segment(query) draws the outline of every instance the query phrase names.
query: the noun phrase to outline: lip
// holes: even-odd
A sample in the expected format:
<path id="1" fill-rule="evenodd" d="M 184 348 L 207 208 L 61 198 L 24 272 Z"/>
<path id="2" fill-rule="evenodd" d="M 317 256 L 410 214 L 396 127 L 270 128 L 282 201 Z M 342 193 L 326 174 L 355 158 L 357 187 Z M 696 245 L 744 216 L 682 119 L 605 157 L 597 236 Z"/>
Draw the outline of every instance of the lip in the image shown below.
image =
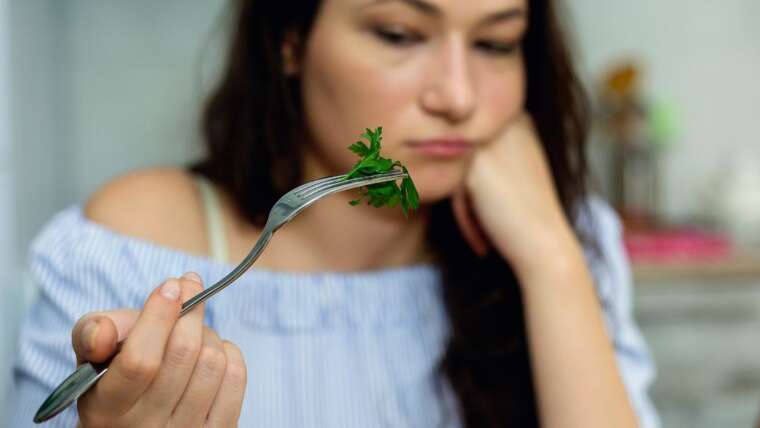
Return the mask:
<path id="1" fill-rule="evenodd" d="M 414 141 L 409 142 L 408 145 L 414 150 L 420 153 L 436 157 L 457 157 L 468 153 L 473 149 L 474 145 L 468 140 L 460 138 L 435 138 L 433 139 Z"/>

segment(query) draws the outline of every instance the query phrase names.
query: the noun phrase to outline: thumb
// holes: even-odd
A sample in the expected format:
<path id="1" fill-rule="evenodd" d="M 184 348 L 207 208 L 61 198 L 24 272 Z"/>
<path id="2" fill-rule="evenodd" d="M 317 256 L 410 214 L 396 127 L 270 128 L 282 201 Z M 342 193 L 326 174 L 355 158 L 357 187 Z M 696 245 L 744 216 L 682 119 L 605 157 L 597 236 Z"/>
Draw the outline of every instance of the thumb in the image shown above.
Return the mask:
<path id="1" fill-rule="evenodd" d="M 112 311 L 88 313 L 78 320 L 72 331 L 72 345 L 77 358 L 77 363 L 80 364 L 86 361 L 97 362 L 103 362 L 112 356 L 117 349 L 118 345 L 127 335 L 139 316 L 139 311 L 131 309 L 120 309 Z"/>
<path id="2" fill-rule="evenodd" d="M 465 240 L 476 254 L 481 257 L 485 257 L 489 250 L 489 246 L 488 241 L 478 223 L 471 209 L 471 205 L 467 194 L 465 188 L 460 188 L 452 197 L 451 203 L 454 216 Z"/>

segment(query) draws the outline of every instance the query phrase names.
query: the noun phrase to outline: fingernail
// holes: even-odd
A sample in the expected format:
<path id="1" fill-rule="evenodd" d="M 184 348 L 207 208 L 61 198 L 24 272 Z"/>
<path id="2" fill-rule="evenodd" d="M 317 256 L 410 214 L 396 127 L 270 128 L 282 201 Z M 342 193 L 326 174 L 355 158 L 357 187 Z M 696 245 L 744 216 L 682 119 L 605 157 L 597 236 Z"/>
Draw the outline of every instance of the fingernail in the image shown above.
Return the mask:
<path id="1" fill-rule="evenodd" d="M 185 279 L 194 281 L 198 283 L 202 283 L 202 280 L 199 275 L 193 272 L 187 272 L 181 277 Z"/>
<path id="2" fill-rule="evenodd" d="M 83 349 L 87 354 L 93 351 L 95 347 L 95 340 L 97 332 L 99 328 L 99 323 L 96 321 L 89 321 L 83 328 L 80 334 L 80 342 L 82 345 Z"/>
<path id="3" fill-rule="evenodd" d="M 179 297 L 180 291 L 180 285 L 178 281 L 174 279 L 168 279 L 163 285 L 160 290 L 160 294 L 170 300 L 175 300 Z"/>

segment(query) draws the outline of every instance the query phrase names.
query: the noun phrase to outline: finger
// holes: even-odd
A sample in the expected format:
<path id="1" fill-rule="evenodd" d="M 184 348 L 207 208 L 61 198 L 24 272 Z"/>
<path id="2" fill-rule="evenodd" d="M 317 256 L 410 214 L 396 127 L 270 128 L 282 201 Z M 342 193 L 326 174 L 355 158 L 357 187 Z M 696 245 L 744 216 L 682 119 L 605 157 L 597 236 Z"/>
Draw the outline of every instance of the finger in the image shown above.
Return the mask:
<path id="1" fill-rule="evenodd" d="M 233 427 L 237 426 L 243 404 L 245 391 L 247 382 L 247 371 L 243 356 L 239 348 L 230 342 L 224 340 L 224 347 L 227 358 L 227 362 L 225 374 L 215 400 L 209 413 L 207 421 L 208 426 L 213 428 L 220 427 Z"/>
<path id="2" fill-rule="evenodd" d="M 178 404 L 174 409 L 171 419 L 171 426 L 181 427 L 202 426 L 216 398 L 225 374 L 227 362 L 227 358 L 222 341 L 214 331 L 208 328 L 203 328 L 203 345 L 191 378 Z"/>
<path id="3" fill-rule="evenodd" d="M 88 313 L 79 319 L 72 330 L 72 346 L 77 358 L 77 365 L 85 361 L 102 362 L 111 357 L 116 349 L 119 341 L 123 340 L 139 316 L 139 312 L 132 309 L 120 309 L 112 311 Z"/>
<path id="4" fill-rule="evenodd" d="M 121 350 L 112 361 L 108 371 L 96 385 L 87 401 L 100 407 L 107 406 L 108 410 L 116 414 L 122 414 L 134 405 L 145 391 L 156 375 L 162 360 L 166 343 L 179 314 L 180 308 L 180 281 L 172 278 L 166 281 L 149 296 L 135 324 L 124 342 Z"/>
<path id="5" fill-rule="evenodd" d="M 204 314 L 203 303 L 198 308 L 189 312 L 176 322 L 170 335 L 165 349 L 161 366 L 155 378 L 134 408 L 136 414 L 151 415 L 152 422 L 156 422 L 156 425 L 164 426 L 171 415 L 173 409 L 179 400 L 191 377 L 202 346 L 203 336 L 203 320 Z M 181 298 L 183 302 L 188 300 L 203 290 L 200 277 L 194 273 L 186 273 L 180 281 L 181 287 Z"/>
<path id="6" fill-rule="evenodd" d="M 478 225 L 477 221 L 471 211 L 469 202 L 467 196 L 466 191 L 463 187 L 455 193 L 452 197 L 451 203 L 454 216 L 461 232 L 466 241 L 472 249 L 478 256 L 483 257 L 487 255 L 489 246 L 484 234 Z"/>

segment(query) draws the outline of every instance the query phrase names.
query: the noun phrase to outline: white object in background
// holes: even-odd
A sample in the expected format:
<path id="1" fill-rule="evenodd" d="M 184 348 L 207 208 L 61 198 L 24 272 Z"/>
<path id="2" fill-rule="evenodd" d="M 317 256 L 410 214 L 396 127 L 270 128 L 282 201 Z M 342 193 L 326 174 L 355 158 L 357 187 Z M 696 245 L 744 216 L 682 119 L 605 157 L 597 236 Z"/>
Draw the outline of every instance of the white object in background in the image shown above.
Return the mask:
<path id="1" fill-rule="evenodd" d="M 26 288 L 20 283 L 17 271 L 17 258 L 15 253 L 14 202 L 15 191 L 12 176 L 10 131 L 10 43 L 9 14 L 10 0 L 0 0 L 0 426 L 3 426 L 10 404 L 12 365 L 16 349 L 17 329 L 23 311 L 26 307 L 28 299 L 24 294 Z"/>
<path id="2" fill-rule="evenodd" d="M 721 227 L 730 234 L 737 244 L 747 247 L 760 247 L 760 154 L 745 154 L 734 159 L 732 167 L 725 171 L 722 184 L 716 201 L 718 218 Z"/>
<path id="3" fill-rule="evenodd" d="M 9 81 L 10 51 L 9 41 L 10 33 L 8 24 L 9 20 L 8 15 L 8 0 L 0 0 L 0 172 L 8 165 L 7 158 L 10 146 L 9 142 L 10 136 L 10 120 L 9 116 L 10 112 L 9 103 L 10 96 L 9 91 L 10 85 Z"/>

